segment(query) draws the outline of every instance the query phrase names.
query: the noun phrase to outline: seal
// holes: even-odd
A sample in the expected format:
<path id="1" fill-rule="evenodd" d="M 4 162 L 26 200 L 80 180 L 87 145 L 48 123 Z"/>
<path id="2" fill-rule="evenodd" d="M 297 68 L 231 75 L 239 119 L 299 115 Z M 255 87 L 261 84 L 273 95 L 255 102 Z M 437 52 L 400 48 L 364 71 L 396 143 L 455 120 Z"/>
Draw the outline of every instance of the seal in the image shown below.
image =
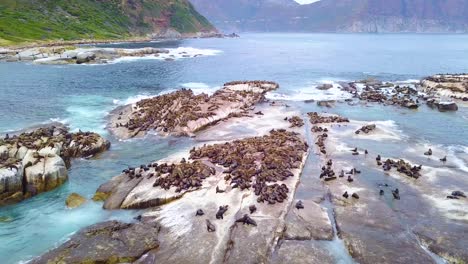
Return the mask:
<path id="1" fill-rule="evenodd" d="M 342 196 L 347 199 L 349 196 L 348 192 L 346 190 L 345 192 Z"/>
<path id="2" fill-rule="evenodd" d="M 215 225 L 211 223 L 209 219 L 206 219 L 206 223 L 208 232 L 215 232 L 216 230 L 216 229 Z"/>
<path id="3" fill-rule="evenodd" d="M 249 206 L 250 215 L 251 214 L 253 214 L 257 209 L 255 205 L 253 205 Z"/>
<path id="4" fill-rule="evenodd" d="M 235 222 L 237 223 L 237 222 L 249 225 L 257 226 L 257 225 L 256 221 L 252 219 L 252 218 L 247 215 L 249 214 L 243 214 L 245 215 L 241 218 L 236 220 Z"/>
<path id="5" fill-rule="evenodd" d="M 295 207 L 297 207 L 295 208 L 299 210 L 300 209 L 304 209 L 304 206 L 302 201 L 300 200 L 296 203 Z"/>
<path id="6" fill-rule="evenodd" d="M 220 206 L 218 212 L 216 214 L 216 219 L 223 219 L 224 214 L 228 209 L 228 205 L 224 205 L 226 206 Z"/>
<path id="7" fill-rule="evenodd" d="M 203 216 L 204 215 L 204 211 L 202 209 L 198 209 L 196 212 L 196 216 Z"/>
<path id="8" fill-rule="evenodd" d="M 424 155 L 429 156 L 433 155 L 432 154 L 432 150 L 430 147 L 428 151 L 424 153 Z"/>
<path id="9" fill-rule="evenodd" d="M 393 189 L 392 192 L 394 199 L 399 200 L 400 200 L 400 197 L 399 190 L 397 187 L 394 191 Z"/>

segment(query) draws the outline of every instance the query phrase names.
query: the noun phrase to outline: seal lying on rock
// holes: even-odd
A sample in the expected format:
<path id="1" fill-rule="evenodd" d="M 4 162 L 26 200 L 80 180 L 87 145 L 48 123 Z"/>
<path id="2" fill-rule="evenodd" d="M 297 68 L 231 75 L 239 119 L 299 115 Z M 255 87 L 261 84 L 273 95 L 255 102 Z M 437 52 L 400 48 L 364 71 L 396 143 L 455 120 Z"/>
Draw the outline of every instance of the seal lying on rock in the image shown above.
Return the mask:
<path id="1" fill-rule="evenodd" d="M 247 215 L 249 214 L 245 214 L 242 218 L 236 220 L 235 222 L 238 222 L 249 225 L 257 226 L 257 225 L 256 221 L 252 219 L 252 218 Z"/>
<path id="2" fill-rule="evenodd" d="M 430 147 L 428 151 L 424 153 L 424 155 L 429 156 L 433 155 L 432 154 L 432 150 Z"/>
<path id="3" fill-rule="evenodd" d="M 220 206 L 218 212 L 216 214 L 216 219 L 223 219 L 224 214 L 228 209 L 228 205 L 224 205 L 226 206 Z"/>
<path id="4" fill-rule="evenodd" d="M 206 219 L 206 223 L 208 232 L 215 232 L 216 230 L 216 229 L 215 225 L 211 223 L 209 219 Z"/>
<path id="5" fill-rule="evenodd" d="M 253 205 L 249 206 L 250 215 L 251 214 L 253 214 L 257 209 L 258 208 L 254 205 Z"/>
<path id="6" fill-rule="evenodd" d="M 202 209 L 198 209 L 196 212 L 196 216 L 203 216 L 204 215 L 204 211 Z"/>
<path id="7" fill-rule="evenodd" d="M 392 191 L 393 196 L 396 200 L 400 200 L 400 195 L 398 187 L 397 189 L 393 190 Z"/>
<path id="8" fill-rule="evenodd" d="M 302 201 L 300 200 L 296 203 L 295 207 L 297 207 L 295 208 L 299 210 L 300 209 L 304 209 L 304 206 Z"/>

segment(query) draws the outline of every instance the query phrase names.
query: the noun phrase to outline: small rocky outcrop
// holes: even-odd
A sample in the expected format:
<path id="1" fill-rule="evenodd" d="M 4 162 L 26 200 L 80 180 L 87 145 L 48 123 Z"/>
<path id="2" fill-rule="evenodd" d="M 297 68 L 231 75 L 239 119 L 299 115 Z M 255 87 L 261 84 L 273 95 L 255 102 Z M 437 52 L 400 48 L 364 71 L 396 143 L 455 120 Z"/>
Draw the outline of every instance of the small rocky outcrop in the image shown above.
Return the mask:
<path id="1" fill-rule="evenodd" d="M 359 129 L 355 131 L 355 134 L 360 134 L 362 133 L 367 134 L 375 130 L 376 129 L 376 125 L 374 124 L 369 124 L 371 125 L 367 125 L 363 126 Z"/>
<path id="2" fill-rule="evenodd" d="M 76 208 L 80 206 L 84 203 L 86 202 L 86 198 L 85 198 L 80 195 L 76 193 L 73 193 L 69 195 L 66 200 L 65 203 L 68 208 Z"/>
<path id="3" fill-rule="evenodd" d="M 184 89 L 171 93 L 148 99 L 141 100 L 134 105 L 129 105 L 121 109 L 114 110 L 114 114 L 111 118 L 109 128 L 117 137 L 125 139 L 144 135 L 149 131 L 153 130 L 162 135 L 192 135 L 198 131 L 225 119 L 248 114 L 252 106 L 264 100 L 264 96 L 266 92 L 277 89 L 279 85 L 273 82 L 263 81 L 244 81 L 226 83 L 223 88 L 217 91 L 211 96 L 204 94 L 196 95 L 190 90 Z"/>
<path id="4" fill-rule="evenodd" d="M 437 109 L 441 112 L 456 111 L 458 110 L 458 106 L 455 102 L 451 101 L 439 101 L 441 100 L 434 98 L 430 98 L 432 99 L 427 99 L 427 101 L 426 102 L 429 107 Z"/>
<path id="5" fill-rule="evenodd" d="M 87 132 L 69 133 L 68 128 L 61 126 L 48 126 L 50 127 L 39 128 L 29 132 L 25 132 L 17 135 L 6 135 L 4 139 L 0 139 L 0 205 L 15 203 L 40 193 L 51 190 L 61 185 L 66 181 L 68 176 L 67 169 L 70 165 L 70 159 L 80 157 L 89 157 L 104 151 L 110 147 L 110 142 L 95 133 Z"/>
<path id="6" fill-rule="evenodd" d="M 468 74 L 439 74 L 431 76 L 424 78 L 421 82 L 421 88 L 426 94 L 432 95 L 446 97 L 463 100 L 468 100 Z"/>
<path id="7" fill-rule="evenodd" d="M 66 242 L 60 246 L 31 261 L 32 264 L 47 263 L 51 264 L 68 263 L 130 263 L 137 260 L 147 252 L 153 249 L 157 249 L 159 246 L 158 236 L 160 231 L 160 226 L 156 224 L 144 223 L 124 223 L 116 221 L 108 221 L 91 226 L 83 229 L 73 236 Z"/>

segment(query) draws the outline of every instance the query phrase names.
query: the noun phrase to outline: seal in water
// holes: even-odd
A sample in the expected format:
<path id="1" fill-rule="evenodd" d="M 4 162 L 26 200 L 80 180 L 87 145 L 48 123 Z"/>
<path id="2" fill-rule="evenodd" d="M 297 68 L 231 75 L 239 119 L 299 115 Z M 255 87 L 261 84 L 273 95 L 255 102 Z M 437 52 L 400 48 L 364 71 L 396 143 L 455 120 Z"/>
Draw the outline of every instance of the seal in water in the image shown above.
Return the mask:
<path id="1" fill-rule="evenodd" d="M 207 228 L 208 232 L 215 232 L 216 230 L 215 224 L 214 226 L 212 223 L 208 220 L 210 219 L 206 219 Z"/>
<path id="2" fill-rule="evenodd" d="M 379 193 L 381 196 L 384 195 L 384 190 L 381 189 Z"/>
<path id="3" fill-rule="evenodd" d="M 300 209 L 304 209 L 304 206 L 301 200 L 300 200 L 296 203 L 295 207 L 299 210 Z"/>
<path id="4" fill-rule="evenodd" d="M 196 212 L 196 216 L 200 216 L 204 215 L 204 211 L 202 209 L 198 209 Z"/>
<path id="5" fill-rule="evenodd" d="M 447 156 L 444 156 L 444 158 L 441 158 L 440 161 L 445 162 L 447 161 Z"/>
<path id="6" fill-rule="evenodd" d="M 224 205 L 226 206 L 220 206 L 218 212 L 216 214 L 216 219 L 223 219 L 224 212 L 225 213 L 228 209 L 228 205 Z"/>
<path id="7" fill-rule="evenodd" d="M 247 215 L 249 214 L 245 214 L 242 218 L 236 220 L 235 222 L 238 222 L 249 225 L 257 226 L 257 223 L 252 218 Z"/>

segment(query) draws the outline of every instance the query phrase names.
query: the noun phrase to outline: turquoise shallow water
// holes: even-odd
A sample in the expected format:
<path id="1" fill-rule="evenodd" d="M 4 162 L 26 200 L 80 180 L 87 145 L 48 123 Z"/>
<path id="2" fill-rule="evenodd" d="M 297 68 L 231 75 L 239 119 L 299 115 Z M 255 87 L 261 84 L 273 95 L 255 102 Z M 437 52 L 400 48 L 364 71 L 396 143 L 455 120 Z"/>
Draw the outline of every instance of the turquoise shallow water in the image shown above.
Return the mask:
<path id="1" fill-rule="evenodd" d="M 299 100 L 323 98 L 324 94 L 313 87 L 319 83 L 362 79 L 371 77 L 384 80 L 401 81 L 418 79 L 438 72 L 468 72 L 468 35 L 421 35 L 281 34 L 247 34 L 238 39 L 207 39 L 152 43 L 108 45 L 114 47 L 192 47 L 200 50 L 213 49 L 222 51 L 219 55 L 177 60 L 172 62 L 153 60 L 125 61 L 109 65 L 49 66 L 18 63 L 0 63 L 0 133 L 55 120 L 64 121 L 74 129 L 92 130 L 108 136 L 105 130 L 106 114 L 117 106 L 144 96 L 155 95 L 175 88 L 189 87 L 199 91 L 212 91 L 228 80 L 261 79 L 278 81 L 282 87 L 270 97 L 288 100 L 305 112 L 319 109 L 313 104 L 306 104 Z M 140 212 L 110 211 L 100 210 L 101 204 L 90 202 L 78 210 L 67 210 L 63 202 L 72 191 L 90 198 L 99 185 L 129 165 L 138 165 L 157 159 L 193 144 L 190 139 L 160 139 L 150 136 L 145 139 L 120 142 L 111 138 L 113 144 L 111 150 L 92 160 L 75 160 L 70 171 L 70 181 L 58 189 L 38 196 L 19 204 L 0 209 L 0 217 L 8 218 L 9 222 L 0 222 L 0 263 L 15 263 L 26 260 L 49 249 L 80 228 L 107 219 L 119 219 L 130 220 Z M 358 120 L 393 120 L 398 129 L 412 142 L 431 143 L 451 150 L 466 157 L 468 153 L 468 109 L 463 107 L 457 113 L 440 113 L 423 107 L 416 112 L 411 110 L 380 106 L 368 107 L 364 106 L 350 107 L 345 104 L 338 104 L 331 111 Z M 383 143 L 371 143 L 383 145 L 390 155 L 400 150 Z M 460 167 L 467 166 L 466 160 L 461 159 Z M 332 98 L 339 95 L 327 94 Z"/>

